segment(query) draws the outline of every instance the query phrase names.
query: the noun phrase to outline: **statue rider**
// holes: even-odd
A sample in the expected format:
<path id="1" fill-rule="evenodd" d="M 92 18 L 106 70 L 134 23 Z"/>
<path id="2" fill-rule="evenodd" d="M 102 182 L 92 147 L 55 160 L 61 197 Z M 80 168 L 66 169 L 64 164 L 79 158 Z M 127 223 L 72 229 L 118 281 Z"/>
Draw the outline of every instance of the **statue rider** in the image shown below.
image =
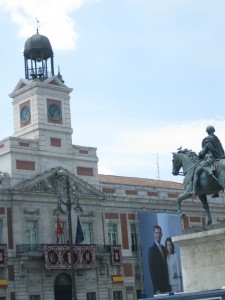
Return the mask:
<path id="1" fill-rule="evenodd" d="M 193 179 L 193 187 L 192 194 L 196 196 L 196 191 L 198 184 L 199 178 L 201 173 L 204 171 L 214 178 L 214 179 L 218 181 L 219 180 L 215 177 L 214 172 L 213 162 L 217 159 L 225 158 L 225 153 L 222 145 L 218 137 L 214 134 L 215 130 L 214 126 L 209 125 L 206 129 L 208 136 L 205 137 L 202 142 L 202 150 L 199 152 L 198 157 L 200 161 L 196 164 L 196 166 L 194 170 Z M 215 194 L 211 197 L 217 197 L 220 195 L 216 194 Z"/>

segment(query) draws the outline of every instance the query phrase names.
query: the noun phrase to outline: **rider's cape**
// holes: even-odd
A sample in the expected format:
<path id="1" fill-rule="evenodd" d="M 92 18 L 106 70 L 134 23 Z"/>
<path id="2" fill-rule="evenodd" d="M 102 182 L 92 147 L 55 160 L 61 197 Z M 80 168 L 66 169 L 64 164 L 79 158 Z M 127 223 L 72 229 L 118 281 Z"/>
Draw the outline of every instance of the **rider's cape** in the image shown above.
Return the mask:
<path id="1" fill-rule="evenodd" d="M 210 150 L 212 154 L 215 159 L 221 158 L 225 158 L 225 155 L 223 147 L 220 141 L 217 136 L 213 134 L 214 135 L 210 135 L 204 138 L 202 142 L 202 148 L 208 148 L 208 150 Z"/>

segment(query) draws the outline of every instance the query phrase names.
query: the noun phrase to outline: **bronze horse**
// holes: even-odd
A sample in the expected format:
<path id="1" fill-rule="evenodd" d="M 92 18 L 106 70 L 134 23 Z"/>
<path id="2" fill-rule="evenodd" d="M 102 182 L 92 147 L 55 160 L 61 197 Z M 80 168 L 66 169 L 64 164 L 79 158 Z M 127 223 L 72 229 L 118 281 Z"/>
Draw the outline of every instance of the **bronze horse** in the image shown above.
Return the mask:
<path id="1" fill-rule="evenodd" d="M 212 176 L 210 176 L 208 172 L 203 171 L 200 176 L 198 183 L 197 193 L 196 194 L 199 198 L 202 203 L 205 210 L 207 214 L 208 220 L 208 225 L 212 224 L 212 219 L 207 200 L 207 195 L 212 195 L 220 191 L 225 189 L 225 159 L 222 159 L 214 161 L 215 176 Z M 183 182 L 185 191 L 182 195 L 178 197 L 178 212 L 182 217 L 181 204 L 182 200 L 184 200 L 193 196 L 192 192 L 193 186 L 193 179 L 194 171 L 197 161 L 198 161 L 197 154 L 191 150 L 186 149 L 180 150 L 176 153 L 172 153 L 173 155 L 173 166 L 172 175 L 180 175 L 180 169 L 183 169 L 184 180 Z M 218 180 L 215 179 L 216 176 Z"/>

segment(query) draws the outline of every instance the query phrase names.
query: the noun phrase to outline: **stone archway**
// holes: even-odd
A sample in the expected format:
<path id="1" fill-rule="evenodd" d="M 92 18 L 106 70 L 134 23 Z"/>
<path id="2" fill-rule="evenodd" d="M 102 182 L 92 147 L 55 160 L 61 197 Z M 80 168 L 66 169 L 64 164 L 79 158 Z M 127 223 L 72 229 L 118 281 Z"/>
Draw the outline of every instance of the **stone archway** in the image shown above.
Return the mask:
<path id="1" fill-rule="evenodd" d="M 65 273 L 60 273 L 56 278 L 54 284 L 54 290 L 55 300 L 71 300 L 72 298 L 72 283 L 70 275 L 69 275 Z"/>

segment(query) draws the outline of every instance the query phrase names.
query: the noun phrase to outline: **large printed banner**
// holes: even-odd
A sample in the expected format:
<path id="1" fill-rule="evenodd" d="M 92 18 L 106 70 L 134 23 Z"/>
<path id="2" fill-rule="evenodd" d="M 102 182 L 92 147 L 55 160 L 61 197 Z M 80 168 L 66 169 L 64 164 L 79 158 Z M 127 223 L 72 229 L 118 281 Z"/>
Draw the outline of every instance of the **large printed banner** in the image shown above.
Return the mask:
<path id="1" fill-rule="evenodd" d="M 6 267 L 8 262 L 8 253 L 7 246 L 0 245 L 0 267 Z"/>
<path id="2" fill-rule="evenodd" d="M 43 248 L 45 260 L 45 268 L 48 270 L 54 270 L 58 269 L 65 270 L 71 269 L 70 245 L 44 245 Z M 80 245 L 78 246 L 73 246 L 74 260 L 74 268 L 77 269 L 92 269 L 96 268 L 95 251 L 95 245 Z"/>
<path id="3" fill-rule="evenodd" d="M 152 297 L 154 293 L 153 290 L 153 280 L 150 273 L 150 269 L 149 250 L 153 247 L 155 243 L 154 230 L 153 230 L 155 225 L 159 225 L 162 230 L 162 234 L 161 245 L 165 246 L 165 242 L 168 237 L 180 236 L 182 233 L 182 228 L 180 218 L 177 214 L 163 213 L 155 213 L 148 211 L 142 211 L 138 213 L 139 223 L 141 249 L 143 265 L 144 281 L 145 295 L 148 299 L 148 297 Z M 178 245 L 174 244 L 175 252 L 180 261 L 179 249 Z M 182 289 L 182 285 L 181 278 L 178 278 L 177 281 L 178 281 L 180 290 Z M 181 277 L 181 270 L 180 271 L 176 271 L 177 275 Z M 154 259 L 155 263 L 157 260 L 155 257 Z M 160 282 L 163 278 L 159 278 Z M 169 270 L 169 264 L 168 266 L 168 272 Z M 159 269 L 162 267 L 158 266 Z M 157 272 L 160 270 L 155 270 Z M 173 273 L 173 278 L 175 278 Z"/>

